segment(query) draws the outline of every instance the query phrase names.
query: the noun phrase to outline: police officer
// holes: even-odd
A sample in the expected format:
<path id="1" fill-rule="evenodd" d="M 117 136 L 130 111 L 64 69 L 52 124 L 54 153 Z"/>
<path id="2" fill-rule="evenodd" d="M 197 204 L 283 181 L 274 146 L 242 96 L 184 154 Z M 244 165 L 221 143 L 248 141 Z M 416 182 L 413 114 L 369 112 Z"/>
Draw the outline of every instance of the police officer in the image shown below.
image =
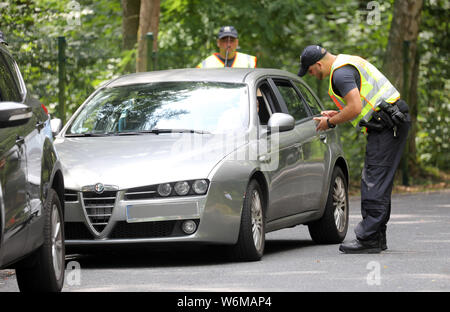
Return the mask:
<path id="1" fill-rule="evenodd" d="M 397 168 L 405 145 L 410 125 L 410 120 L 407 103 L 400 99 L 400 94 L 384 75 L 380 71 L 362 57 L 340 54 L 335 56 L 316 44 L 305 48 L 301 55 L 301 65 L 298 75 L 302 77 L 307 73 L 321 80 L 329 76 L 329 94 L 339 110 L 331 110 L 321 112 L 322 117 L 316 117 L 317 131 L 322 131 L 348 121 L 358 130 L 367 130 L 367 141 L 364 166 L 361 181 L 361 206 L 362 220 L 355 228 L 356 239 L 350 242 L 345 242 L 339 246 L 339 250 L 345 253 L 378 253 L 387 248 L 386 237 L 386 226 L 390 216 L 391 208 L 391 195 L 394 177 Z"/>
<path id="2" fill-rule="evenodd" d="M 220 68 L 224 67 L 247 68 L 255 68 L 257 60 L 255 56 L 253 56 L 242 53 L 236 51 L 239 43 L 237 30 L 232 26 L 225 26 L 220 28 L 220 30 L 217 36 L 217 45 L 220 51 L 219 53 L 215 53 L 207 58 L 197 65 L 197 68 Z"/>

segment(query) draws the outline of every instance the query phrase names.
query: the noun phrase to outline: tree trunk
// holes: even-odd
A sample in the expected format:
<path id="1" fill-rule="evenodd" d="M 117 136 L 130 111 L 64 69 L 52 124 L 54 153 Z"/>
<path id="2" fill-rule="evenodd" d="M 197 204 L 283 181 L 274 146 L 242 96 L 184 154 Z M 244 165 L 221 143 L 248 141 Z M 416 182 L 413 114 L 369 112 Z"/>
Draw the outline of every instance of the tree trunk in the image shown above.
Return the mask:
<path id="1" fill-rule="evenodd" d="M 418 110 L 417 93 L 417 87 L 418 71 L 420 59 L 416 57 L 417 51 L 417 41 L 419 33 L 421 12 L 423 7 L 423 0 L 395 0 L 393 17 L 390 30 L 389 39 L 385 55 L 383 66 L 383 72 L 398 90 L 401 94 L 402 98 L 407 101 L 410 108 L 412 123 L 412 130 L 409 136 L 407 145 L 408 150 L 404 153 L 408 155 L 408 159 L 412 167 L 408 169 L 416 172 L 417 162 L 415 139 L 417 114 Z M 409 42 L 409 48 L 405 60 L 403 50 L 405 41 Z M 408 69 L 407 81 L 404 81 L 404 76 L 403 74 L 405 61 L 407 62 L 407 71 Z"/>
<path id="2" fill-rule="evenodd" d="M 417 47 L 417 40 L 419 32 L 421 11 L 423 6 L 423 0 L 396 0 L 394 4 L 394 12 L 390 30 L 389 39 L 384 59 L 383 70 L 385 74 L 401 93 L 404 89 L 403 75 L 398 74 L 403 72 L 403 66 L 404 62 L 403 55 L 403 41 L 410 41 L 410 48 L 408 57 L 410 61 L 409 64 L 409 77 L 412 77 L 411 73 L 414 66 Z M 411 86 L 411 78 L 407 86 Z"/>
<path id="3" fill-rule="evenodd" d="M 134 48 L 137 41 L 137 34 L 139 26 L 139 18 L 140 4 L 140 0 L 121 0 L 123 12 L 122 27 L 122 35 L 123 33 L 122 41 L 123 49 L 130 50 Z"/>
<path id="4" fill-rule="evenodd" d="M 147 57 L 146 59 L 147 51 L 146 35 L 149 31 L 153 33 L 154 40 L 153 45 L 153 51 L 157 52 L 157 41 L 159 22 L 160 4 L 160 0 L 141 0 L 140 15 L 139 19 L 138 42 L 138 50 L 136 66 L 136 72 L 143 72 L 147 70 Z"/>

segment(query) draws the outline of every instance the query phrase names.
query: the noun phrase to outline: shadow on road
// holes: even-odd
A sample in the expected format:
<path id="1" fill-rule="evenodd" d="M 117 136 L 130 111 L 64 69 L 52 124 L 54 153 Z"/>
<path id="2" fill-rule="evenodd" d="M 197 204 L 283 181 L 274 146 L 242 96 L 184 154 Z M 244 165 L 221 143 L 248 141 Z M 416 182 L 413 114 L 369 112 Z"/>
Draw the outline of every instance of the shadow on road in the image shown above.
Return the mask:
<path id="1" fill-rule="evenodd" d="M 265 255 L 268 255 L 280 253 L 286 251 L 303 248 L 316 245 L 312 240 L 304 240 L 298 239 L 300 240 L 284 239 L 273 239 L 269 240 L 266 240 L 265 253 Z"/>
<path id="2" fill-rule="evenodd" d="M 77 261 L 83 269 L 89 269 L 134 268 L 155 267 L 177 267 L 214 265 L 231 263 L 233 262 L 228 255 L 229 246 L 192 245 L 192 246 L 165 245 L 167 246 L 133 246 L 111 247 L 81 248 L 68 248 L 66 256 L 66 262 Z M 278 254 L 284 252 L 314 245 L 313 241 L 303 240 L 294 240 L 272 239 L 266 241 L 265 256 Z"/>

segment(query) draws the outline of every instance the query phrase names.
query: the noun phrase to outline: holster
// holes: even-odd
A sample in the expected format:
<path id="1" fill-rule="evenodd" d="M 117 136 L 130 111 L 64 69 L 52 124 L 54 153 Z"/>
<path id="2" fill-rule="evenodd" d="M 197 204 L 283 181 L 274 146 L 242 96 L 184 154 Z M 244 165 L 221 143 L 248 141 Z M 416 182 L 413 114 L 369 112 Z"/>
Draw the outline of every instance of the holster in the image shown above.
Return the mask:
<path id="1" fill-rule="evenodd" d="M 380 132 L 385 128 L 384 124 L 383 124 L 375 119 L 376 118 L 373 118 L 369 121 L 361 120 L 359 123 L 360 128 L 361 127 L 365 127 L 370 131 L 375 131 Z"/>
<path id="2" fill-rule="evenodd" d="M 361 120 L 359 124 L 361 127 L 365 127 L 369 130 L 373 130 L 379 132 L 386 128 L 394 130 L 394 136 L 396 136 L 397 127 L 405 121 L 407 120 L 407 114 L 409 110 L 408 106 L 405 101 L 399 99 L 396 103 L 392 104 L 388 103 L 384 101 L 380 104 L 380 110 L 372 112 L 372 118 L 368 122 Z"/>

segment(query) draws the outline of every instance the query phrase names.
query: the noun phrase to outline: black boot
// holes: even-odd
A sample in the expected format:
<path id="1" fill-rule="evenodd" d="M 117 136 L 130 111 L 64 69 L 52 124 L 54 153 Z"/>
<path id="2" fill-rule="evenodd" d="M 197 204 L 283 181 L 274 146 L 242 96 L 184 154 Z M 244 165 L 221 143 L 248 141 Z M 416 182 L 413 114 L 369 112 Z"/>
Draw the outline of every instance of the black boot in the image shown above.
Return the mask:
<path id="1" fill-rule="evenodd" d="M 385 231 L 381 231 L 380 234 L 380 240 L 381 246 L 381 250 L 383 250 L 383 251 L 388 249 L 387 244 L 386 236 L 386 232 Z"/>
<path id="2" fill-rule="evenodd" d="M 341 244 L 339 248 L 340 251 L 349 254 L 363 254 L 380 253 L 381 251 L 381 242 L 379 239 L 373 240 L 361 240 L 355 239 L 353 241 Z"/>

